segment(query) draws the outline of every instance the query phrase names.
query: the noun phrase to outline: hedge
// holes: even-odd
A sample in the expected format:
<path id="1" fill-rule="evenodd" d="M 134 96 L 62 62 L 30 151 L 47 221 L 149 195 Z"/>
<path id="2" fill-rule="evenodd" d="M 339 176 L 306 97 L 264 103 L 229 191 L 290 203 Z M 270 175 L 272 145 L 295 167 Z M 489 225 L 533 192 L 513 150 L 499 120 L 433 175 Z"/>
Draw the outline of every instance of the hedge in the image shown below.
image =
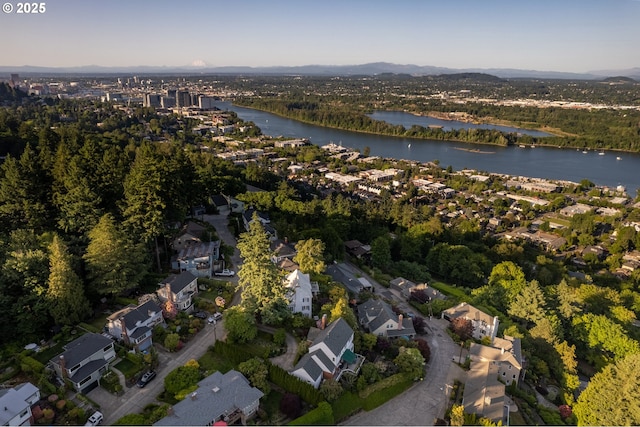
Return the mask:
<path id="1" fill-rule="evenodd" d="M 334 425 L 335 423 L 332 407 L 326 402 L 319 402 L 318 407 L 312 410 L 298 418 L 290 422 L 288 425 Z"/>
<path id="2" fill-rule="evenodd" d="M 401 373 L 391 376 L 366 388 L 359 394 L 362 399 L 362 408 L 367 411 L 369 411 L 381 405 L 396 396 L 400 394 L 410 387 L 413 382 L 413 380 Z"/>
<path id="3" fill-rule="evenodd" d="M 333 413 L 336 422 L 338 423 L 349 416 L 362 409 L 362 399 L 358 395 L 348 391 L 342 394 L 336 401 L 332 402 Z"/>
<path id="4" fill-rule="evenodd" d="M 322 394 L 311 385 L 292 375 L 280 367 L 267 362 L 269 366 L 269 381 L 284 389 L 286 391 L 298 395 L 306 402 L 311 405 L 316 405 L 324 400 Z"/>

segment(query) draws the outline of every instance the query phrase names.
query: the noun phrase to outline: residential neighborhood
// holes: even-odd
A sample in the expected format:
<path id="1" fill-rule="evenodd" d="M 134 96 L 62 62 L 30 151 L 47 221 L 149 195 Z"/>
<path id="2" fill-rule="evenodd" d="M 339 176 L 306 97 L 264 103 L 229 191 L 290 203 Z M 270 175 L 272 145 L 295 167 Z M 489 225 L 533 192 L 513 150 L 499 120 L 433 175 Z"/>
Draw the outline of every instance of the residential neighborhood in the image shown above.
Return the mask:
<path id="1" fill-rule="evenodd" d="M 150 85 L 131 84 L 126 91 L 144 96 L 144 106 L 132 105 L 110 92 L 101 103 L 60 103 L 59 126 L 82 122 L 78 112 L 102 121 L 92 124 L 104 142 L 74 141 L 73 128 L 47 135 L 61 147 L 26 144 L 22 155 L 5 161 L 0 183 L 3 252 L 0 267 L 8 314 L 19 320 L 2 323 L 3 334 L 11 338 L 13 354 L 3 355 L 0 418 L 5 425 L 82 425 L 94 415 L 106 425 L 388 425 L 576 425 L 600 376 L 639 351 L 640 203 L 619 187 L 443 167 L 437 163 L 381 157 L 338 143 L 317 144 L 309 138 L 264 135 L 255 123 L 242 121 L 233 111 L 218 109 L 216 95 L 202 94 L 194 82 L 173 82 L 158 93 L 147 93 Z M 33 211 L 24 211 L 20 203 L 9 203 L 10 187 L 31 190 Z M 51 197 L 30 184 L 32 177 L 56 194 Z M 95 165 L 82 157 L 95 150 Z M 132 134 L 141 144 L 124 143 Z M 72 182 L 84 190 L 73 192 Z"/>

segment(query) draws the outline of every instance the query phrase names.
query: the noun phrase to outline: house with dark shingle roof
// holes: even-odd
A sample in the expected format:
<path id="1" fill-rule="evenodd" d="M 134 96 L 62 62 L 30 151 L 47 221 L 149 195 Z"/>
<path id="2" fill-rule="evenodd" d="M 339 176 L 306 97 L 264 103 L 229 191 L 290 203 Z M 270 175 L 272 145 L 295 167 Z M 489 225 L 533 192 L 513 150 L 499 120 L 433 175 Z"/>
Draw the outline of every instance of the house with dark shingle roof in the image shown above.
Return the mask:
<path id="1" fill-rule="evenodd" d="M 358 306 L 358 315 L 359 323 L 370 333 L 380 337 L 413 339 L 416 334 L 412 319 L 406 318 L 401 314 L 396 315 L 389 304 L 381 300 L 375 299 L 371 299 Z"/>
<path id="2" fill-rule="evenodd" d="M 295 376 L 317 388 L 319 387 L 323 379 L 332 378 L 338 379 L 346 366 L 353 365 L 347 369 L 357 373 L 361 364 L 358 357 L 353 351 L 353 344 L 354 332 L 347 322 L 340 317 L 323 329 L 319 330 L 312 328 L 309 335 L 314 337 L 307 354 L 302 357 L 291 373 Z"/>
<path id="3" fill-rule="evenodd" d="M 109 334 L 118 340 L 132 346 L 139 351 L 144 351 L 152 345 L 152 333 L 153 327 L 164 322 L 161 308 L 152 300 L 148 301 L 138 306 L 130 305 L 110 315 L 107 319 L 107 329 Z"/>
<path id="4" fill-rule="evenodd" d="M 277 239 L 277 232 L 274 227 L 270 225 L 270 220 L 268 215 L 264 213 L 258 211 L 253 208 L 249 208 L 243 212 L 243 222 L 245 230 L 249 232 L 249 226 L 253 221 L 253 217 L 254 213 L 256 214 L 258 219 L 261 223 L 266 232 L 269 236 L 270 241 L 273 241 Z"/>
<path id="5" fill-rule="evenodd" d="M 273 263 L 277 264 L 286 259 L 292 260 L 297 254 L 296 250 L 295 245 L 289 243 L 287 239 L 283 240 L 277 239 L 271 242 L 270 247 L 272 254 L 271 258 Z"/>
<path id="6" fill-rule="evenodd" d="M 250 385 L 249 381 L 239 371 L 231 370 L 224 374 L 216 372 L 202 380 L 198 384 L 198 388 L 184 399 L 171 407 L 166 416 L 153 425 L 158 426 L 208 426 L 221 421 L 229 425 L 233 424 L 239 421 L 245 426 L 247 420 L 254 416 L 258 410 L 260 398 L 264 395 L 262 391 Z"/>
<path id="7" fill-rule="evenodd" d="M 183 227 L 176 237 L 172 241 L 171 245 L 174 250 L 179 252 L 181 250 L 188 247 L 202 243 L 202 238 L 205 231 L 205 227 L 193 221 L 189 221 Z"/>
<path id="8" fill-rule="evenodd" d="M 69 379 L 78 392 L 85 393 L 96 387 L 101 376 L 107 371 L 109 363 L 116 358 L 116 353 L 114 347 L 114 342 L 110 339 L 102 335 L 94 333 L 88 333 L 63 346 L 65 351 L 51 360 L 50 363 L 59 378 L 63 379 Z"/>
<path id="9" fill-rule="evenodd" d="M 197 277 L 188 271 L 184 271 L 177 275 L 173 274 L 169 276 L 160 283 L 156 292 L 162 303 L 170 301 L 175 305 L 178 310 L 190 312 L 193 308 L 193 302 L 192 297 L 198 293 L 197 281 Z"/>
<path id="10" fill-rule="evenodd" d="M 213 272 L 220 263 L 219 259 L 220 255 L 220 247 L 221 243 L 218 239 L 217 241 L 203 242 L 191 245 L 183 248 L 175 255 L 171 259 L 171 268 L 175 271 L 187 271 L 198 277 L 211 277 Z"/>

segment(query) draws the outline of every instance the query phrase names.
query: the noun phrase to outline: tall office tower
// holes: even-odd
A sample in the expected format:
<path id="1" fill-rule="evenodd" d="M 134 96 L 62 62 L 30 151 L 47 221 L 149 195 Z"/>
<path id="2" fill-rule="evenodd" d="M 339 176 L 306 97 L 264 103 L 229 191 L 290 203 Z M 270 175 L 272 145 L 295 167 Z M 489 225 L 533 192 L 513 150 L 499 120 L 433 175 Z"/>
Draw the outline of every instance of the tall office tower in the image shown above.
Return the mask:
<path id="1" fill-rule="evenodd" d="M 20 83 L 20 79 L 19 74 L 11 74 L 10 82 L 9 83 L 11 87 L 19 87 Z"/>
<path id="2" fill-rule="evenodd" d="M 216 106 L 214 104 L 215 100 L 215 97 L 212 97 L 203 95 L 199 95 L 197 104 L 200 109 L 212 109 Z"/>
<path id="3" fill-rule="evenodd" d="M 163 96 L 161 98 L 161 106 L 166 109 L 175 107 L 176 105 L 176 101 L 175 97 Z"/>
<path id="4" fill-rule="evenodd" d="M 167 97 L 176 98 L 177 90 L 175 89 L 167 89 L 166 91 L 166 95 Z"/>
<path id="5" fill-rule="evenodd" d="M 191 106 L 191 97 L 189 91 L 184 91 L 180 90 L 182 91 L 177 91 L 176 96 L 176 107 L 182 108 Z"/>
<path id="6" fill-rule="evenodd" d="M 143 100 L 143 107 L 160 107 L 161 105 L 161 95 L 157 94 L 145 94 Z"/>
<path id="7" fill-rule="evenodd" d="M 195 93 L 191 93 L 190 96 L 190 105 L 193 106 L 198 106 L 199 103 L 198 98 L 199 100 L 199 95 Z"/>

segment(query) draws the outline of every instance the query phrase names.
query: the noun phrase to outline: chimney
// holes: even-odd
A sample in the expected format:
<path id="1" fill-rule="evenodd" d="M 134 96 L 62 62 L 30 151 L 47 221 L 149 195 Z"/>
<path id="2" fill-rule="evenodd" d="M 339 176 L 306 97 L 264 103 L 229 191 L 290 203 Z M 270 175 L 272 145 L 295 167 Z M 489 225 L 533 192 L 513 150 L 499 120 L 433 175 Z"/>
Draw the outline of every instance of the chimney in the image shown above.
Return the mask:
<path id="1" fill-rule="evenodd" d="M 398 316 L 398 330 L 402 330 L 403 328 L 403 316 L 404 315 L 400 314 Z"/>
<path id="2" fill-rule="evenodd" d="M 173 407 L 171 406 L 170 405 L 167 409 L 167 415 L 171 416 L 172 415 L 174 414 Z"/>
<path id="3" fill-rule="evenodd" d="M 502 347 L 501 350 L 501 354 L 504 354 L 504 347 Z"/>
<path id="4" fill-rule="evenodd" d="M 125 318 L 123 315 L 120 319 L 121 327 L 121 338 L 124 340 L 122 341 L 128 342 L 128 335 L 126 325 Z"/>
<path id="5" fill-rule="evenodd" d="M 60 367 L 61 369 L 62 377 L 65 378 L 67 377 L 66 366 L 66 361 L 64 355 L 60 355 L 59 360 Z"/>
<path id="6" fill-rule="evenodd" d="M 323 314 L 321 322 L 321 330 L 324 330 L 326 326 L 326 322 L 327 316 L 326 314 Z"/>

